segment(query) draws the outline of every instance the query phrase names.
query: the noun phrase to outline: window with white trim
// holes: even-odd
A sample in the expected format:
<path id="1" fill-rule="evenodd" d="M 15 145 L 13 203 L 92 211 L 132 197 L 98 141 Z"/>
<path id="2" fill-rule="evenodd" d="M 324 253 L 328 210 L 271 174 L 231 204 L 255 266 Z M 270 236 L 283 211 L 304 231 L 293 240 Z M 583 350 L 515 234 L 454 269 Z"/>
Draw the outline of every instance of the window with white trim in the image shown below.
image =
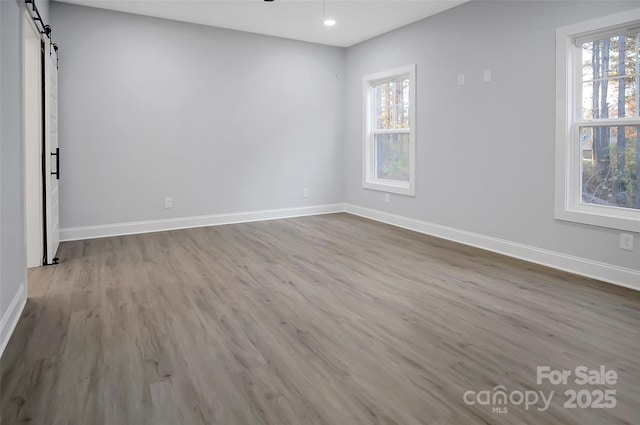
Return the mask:
<path id="1" fill-rule="evenodd" d="M 363 188 L 406 195 L 415 196 L 415 64 L 386 71 L 363 76 L 364 111 Z"/>
<path id="2" fill-rule="evenodd" d="M 556 46 L 556 184 L 555 217 L 559 219 L 629 231 L 640 232 L 640 100 L 637 92 L 640 85 L 639 61 L 640 53 L 640 8 L 630 11 L 557 29 Z"/>

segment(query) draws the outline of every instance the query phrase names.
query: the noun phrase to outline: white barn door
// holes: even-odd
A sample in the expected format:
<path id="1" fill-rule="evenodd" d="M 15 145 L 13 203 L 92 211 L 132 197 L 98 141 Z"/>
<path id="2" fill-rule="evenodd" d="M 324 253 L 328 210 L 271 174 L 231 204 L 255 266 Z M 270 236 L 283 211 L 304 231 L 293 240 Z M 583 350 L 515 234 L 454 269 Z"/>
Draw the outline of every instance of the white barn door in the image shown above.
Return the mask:
<path id="1" fill-rule="evenodd" d="M 46 98 L 44 103 L 45 109 L 44 114 L 45 118 L 44 141 L 44 179 L 45 183 L 44 194 L 46 222 L 45 236 L 46 264 L 55 264 L 58 260 L 56 256 L 60 241 L 59 204 L 60 153 L 58 143 L 58 100 L 57 49 L 45 37 L 44 62 L 44 91 Z"/>

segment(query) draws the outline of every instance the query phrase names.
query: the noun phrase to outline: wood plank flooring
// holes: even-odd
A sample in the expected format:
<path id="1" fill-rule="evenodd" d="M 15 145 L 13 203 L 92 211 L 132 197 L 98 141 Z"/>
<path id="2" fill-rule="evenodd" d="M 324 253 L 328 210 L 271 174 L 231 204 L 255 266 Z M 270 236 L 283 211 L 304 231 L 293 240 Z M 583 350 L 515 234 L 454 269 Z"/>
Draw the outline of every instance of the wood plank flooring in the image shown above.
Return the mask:
<path id="1" fill-rule="evenodd" d="M 60 251 L 61 264 L 29 272 L 29 301 L 1 361 L 1 424 L 241 424 L 272 425 L 331 424 L 465 425 L 470 424 L 638 424 L 640 419 L 640 293 L 548 269 L 345 214 L 328 215 L 64 243 Z M 556 391 L 548 411 L 507 403 L 508 413 L 492 413 L 492 406 L 464 403 L 465 391 L 491 390 L 499 384 L 511 391 Z M 538 365 L 571 370 L 580 367 L 616 369 L 619 377 L 617 384 L 588 386 L 535 384 Z M 565 389 L 615 389 L 617 406 L 612 409 L 563 408 Z"/>

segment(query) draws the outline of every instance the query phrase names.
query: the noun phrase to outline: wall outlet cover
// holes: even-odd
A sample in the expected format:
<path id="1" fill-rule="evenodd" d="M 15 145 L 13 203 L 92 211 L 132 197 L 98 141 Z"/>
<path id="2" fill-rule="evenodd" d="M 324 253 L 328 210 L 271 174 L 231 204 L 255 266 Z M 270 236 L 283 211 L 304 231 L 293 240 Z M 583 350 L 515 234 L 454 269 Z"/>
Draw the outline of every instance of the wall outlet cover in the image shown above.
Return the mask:
<path id="1" fill-rule="evenodd" d="M 634 238 L 633 234 L 620 233 L 620 249 L 624 250 L 633 251 L 634 247 Z"/>

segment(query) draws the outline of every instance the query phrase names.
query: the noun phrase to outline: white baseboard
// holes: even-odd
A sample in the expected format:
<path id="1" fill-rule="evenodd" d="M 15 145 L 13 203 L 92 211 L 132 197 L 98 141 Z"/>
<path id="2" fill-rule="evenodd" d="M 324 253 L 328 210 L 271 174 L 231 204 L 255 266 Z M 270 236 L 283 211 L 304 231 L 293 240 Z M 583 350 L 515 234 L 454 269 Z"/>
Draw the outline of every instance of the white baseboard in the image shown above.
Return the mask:
<path id="1" fill-rule="evenodd" d="M 23 282 L 19 287 L 14 296 L 7 310 L 0 320 L 0 356 L 2 356 L 12 334 L 26 304 L 27 298 L 25 283 Z"/>
<path id="2" fill-rule="evenodd" d="M 132 222 L 104 225 L 66 228 L 60 229 L 60 241 L 68 241 L 90 239 L 144 233 L 181 229 L 240 223 L 256 221 L 279 219 L 323 214 L 344 212 L 344 205 L 340 203 L 305 207 L 278 209 L 236 213 L 210 215 L 169 219 Z"/>
<path id="3" fill-rule="evenodd" d="M 67 228 L 61 229 L 60 240 L 67 241 L 89 239 L 152 232 L 239 223 L 344 212 L 415 231 L 494 252 L 579 275 L 596 279 L 640 291 L 640 271 L 621 267 L 488 236 L 423 221 L 351 204 L 338 203 L 326 205 L 235 213 L 123 223 L 107 225 Z"/>
<path id="4" fill-rule="evenodd" d="M 640 271 L 616 266 L 522 244 L 423 221 L 349 204 L 344 204 L 345 212 L 388 224 L 468 245 L 557 269 L 583 276 L 596 279 L 640 291 Z"/>

